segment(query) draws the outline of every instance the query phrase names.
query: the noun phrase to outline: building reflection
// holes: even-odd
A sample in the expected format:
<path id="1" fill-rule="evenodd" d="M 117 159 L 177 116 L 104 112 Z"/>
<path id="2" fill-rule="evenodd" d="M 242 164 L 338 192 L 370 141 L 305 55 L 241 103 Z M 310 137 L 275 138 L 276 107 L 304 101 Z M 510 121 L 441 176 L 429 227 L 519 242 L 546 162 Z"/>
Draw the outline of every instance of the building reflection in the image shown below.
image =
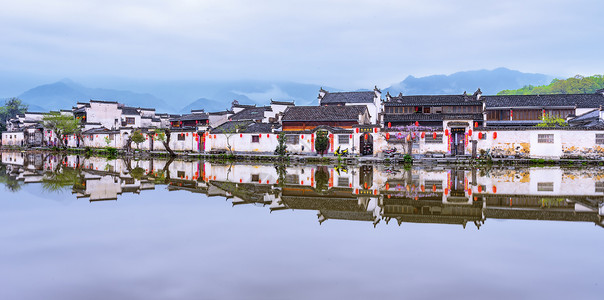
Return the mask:
<path id="1" fill-rule="evenodd" d="M 164 185 L 170 191 L 181 190 L 229 200 L 234 205 L 257 205 L 273 211 L 292 210 L 316 210 L 319 224 L 331 220 L 366 221 L 376 226 L 381 222 L 387 224 L 420 223 L 472 225 L 479 229 L 489 219 L 540 220 L 590 222 L 604 226 L 604 169 L 522 168 L 502 168 L 478 169 L 466 167 L 405 169 L 380 165 L 344 166 L 333 167 L 312 165 L 280 166 L 242 163 L 230 164 L 212 162 L 156 159 L 145 160 L 123 159 L 108 160 L 100 157 L 66 156 L 13 152 L 2 152 L 3 182 L 14 184 L 40 183 L 49 191 L 64 189 L 69 190 L 77 197 L 93 201 L 116 200 L 124 193 L 138 193 Z"/>

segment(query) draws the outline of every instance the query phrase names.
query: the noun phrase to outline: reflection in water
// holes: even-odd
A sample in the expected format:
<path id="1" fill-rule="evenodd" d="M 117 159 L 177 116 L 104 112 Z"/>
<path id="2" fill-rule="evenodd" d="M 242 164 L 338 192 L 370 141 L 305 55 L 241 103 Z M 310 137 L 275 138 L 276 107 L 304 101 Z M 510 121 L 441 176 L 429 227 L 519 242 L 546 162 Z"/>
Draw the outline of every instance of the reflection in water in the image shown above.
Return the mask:
<path id="1" fill-rule="evenodd" d="M 104 158 L 8 152 L 2 154 L 0 180 L 8 190 L 17 191 L 22 184 L 40 182 L 47 192 L 69 190 L 78 198 L 86 198 L 91 201 L 116 200 L 124 193 L 139 193 L 143 190 L 153 190 L 158 185 L 166 185 L 168 190 L 182 190 L 230 199 L 233 205 L 251 204 L 266 207 L 271 211 L 284 210 L 316 210 L 319 224 L 329 220 L 367 221 L 376 226 L 381 222 L 388 224 L 394 222 L 399 225 L 406 222 L 468 225 L 472 222 L 478 229 L 489 219 L 523 219 L 592 222 L 603 227 L 604 204 L 604 170 L 592 169 L 530 168 L 476 169 L 460 167 L 448 169 L 439 168 L 406 170 L 393 167 L 364 165 L 360 166 L 333 167 L 308 165 L 284 166 L 211 163 L 202 161 L 132 160 L 108 160 Z"/>

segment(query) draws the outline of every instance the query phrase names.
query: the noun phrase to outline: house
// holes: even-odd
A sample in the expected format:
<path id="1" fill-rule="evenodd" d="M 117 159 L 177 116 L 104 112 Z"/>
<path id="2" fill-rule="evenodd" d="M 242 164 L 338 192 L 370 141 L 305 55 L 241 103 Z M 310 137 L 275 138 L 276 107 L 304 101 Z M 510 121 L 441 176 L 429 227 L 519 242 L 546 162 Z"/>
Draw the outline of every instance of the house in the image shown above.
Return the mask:
<path id="1" fill-rule="evenodd" d="M 209 115 L 202 110 L 191 110 L 191 114 L 187 114 L 174 118 L 170 119 L 170 124 L 171 128 L 197 128 L 198 126 L 202 126 L 207 127 L 209 124 Z"/>
<path id="2" fill-rule="evenodd" d="M 370 124 L 377 124 L 379 116 L 381 112 L 381 92 L 376 86 L 373 91 L 345 92 L 329 92 L 320 88 L 318 99 L 319 101 L 319 106 L 362 106 L 367 107 L 370 118 Z"/>
<path id="3" fill-rule="evenodd" d="M 461 95 L 424 95 L 404 96 L 400 94 L 397 96 L 392 96 L 388 93 L 383 104 L 382 124 L 386 127 L 393 127 L 406 126 L 414 124 L 436 128 L 443 128 L 445 121 L 451 121 L 451 120 L 482 124 L 483 118 L 483 103 L 480 90 L 479 88 L 474 95 L 470 96 L 465 93 Z"/>
<path id="4" fill-rule="evenodd" d="M 595 109 L 598 109 L 604 105 L 604 94 L 600 93 L 592 94 L 561 94 L 539 95 L 510 95 L 484 96 L 485 106 L 485 125 L 490 126 L 533 126 L 541 122 L 542 117 L 546 115 L 566 119 L 581 115 Z"/>
<path id="5" fill-rule="evenodd" d="M 302 106 L 288 107 L 284 112 L 281 120 L 284 131 L 290 131 L 311 130 L 318 126 L 323 125 L 334 127 L 347 128 L 351 128 L 355 125 L 372 123 L 370 118 L 369 111 L 365 105 L 359 106 Z"/>
<path id="6" fill-rule="evenodd" d="M 279 133 L 280 125 L 267 123 L 260 123 L 250 120 L 242 120 L 240 121 L 229 121 L 213 129 L 208 133 L 203 136 L 204 147 L 204 151 L 209 152 L 225 152 L 229 151 L 243 153 L 263 153 L 272 154 L 275 150 L 278 144 L 277 137 Z"/>

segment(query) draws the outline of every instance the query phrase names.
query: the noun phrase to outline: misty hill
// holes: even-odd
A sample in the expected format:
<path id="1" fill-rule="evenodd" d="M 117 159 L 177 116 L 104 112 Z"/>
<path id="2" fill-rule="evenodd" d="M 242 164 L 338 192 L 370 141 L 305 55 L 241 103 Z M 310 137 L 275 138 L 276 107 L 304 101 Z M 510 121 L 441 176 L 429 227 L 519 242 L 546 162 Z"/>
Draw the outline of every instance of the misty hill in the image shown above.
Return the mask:
<path id="1" fill-rule="evenodd" d="M 389 92 L 393 95 L 397 95 L 400 91 L 405 95 L 447 94 L 461 94 L 465 91 L 471 94 L 478 88 L 486 95 L 493 95 L 502 90 L 520 88 L 526 85 L 538 85 L 547 84 L 554 78 L 548 75 L 532 73 L 525 73 L 505 68 L 499 68 L 492 70 L 482 70 L 458 72 L 450 75 L 436 75 L 421 77 L 408 76 L 406 79 L 383 90 L 384 93 Z"/>
<path id="2" fill-rule="evenodd" d="M 41 85 L 30 89 L 18 96 L 24 102 L 33 107 L 40 107 L 46 110 L 69 109 L 78 102 L 87 102 L 91 99 L 114 101 L 120 102 L 130 106 L 155 108 L 159 111 L 167 111 L 171 108 L 162 100 L 148 93 L 137 93 L 121 90 L 94 88 L 87 88 L 68 79 L 65 79 L 54 83 Z"/>

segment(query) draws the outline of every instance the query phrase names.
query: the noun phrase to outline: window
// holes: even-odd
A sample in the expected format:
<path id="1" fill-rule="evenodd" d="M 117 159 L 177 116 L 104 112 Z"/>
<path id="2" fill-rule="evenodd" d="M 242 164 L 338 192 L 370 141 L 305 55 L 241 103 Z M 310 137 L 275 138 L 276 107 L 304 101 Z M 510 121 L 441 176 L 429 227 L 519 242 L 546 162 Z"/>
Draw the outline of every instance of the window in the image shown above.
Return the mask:
<path id="1" fill-rule="evenodd" d="M 177 177 L 180 178 L 184 178 L 185 176 L 185 172 L 183 171 L 177 171 Z"/>
<path id="2" fill-rule="evenodd" d="M 178 140 L 180 141 L 184 141 L 185 139 L 185 134 L 183 133 L 179 134 L 178 135 Z"/>
<path id="3" fill-rule="evenodd" d="M 430 113 L 430 107 L 424 107 L 423 109 L 423 113 L 428 114 Z"/>
<path id="4" fill-rule="evenodd" d="M 537 190 L 539 191 L 550 192 L 554 190 L 553 182 L 538 182 L 537 185 Z"/>
<path id="5" fill-rule="evenodd" d="M 252 143 L 259 143 L 260 137 L 259 135 L 252 135 Z"/>
<path id="6" fill-rule="evenodd" d="M 596 144 L 604 144 L 604 134 L 596 134 Z"/>
<path id="7" fill-rule="evenodd" d="M 299 184 L 299 175 L 295 174 L 286 174 L 286 175 L 285 179 L 287 184 Z"/>
<path id="8" fill-rule="evenodd" d="M 425 143 L 443 143 L 443 134 L 441 133 L 437 133 L 436 138 L 435 140 L 433 134 L 434 133 L 426 133 L 425 138 Z"/>
<path id="9" fill-rule="evenodd" d="M 538 134 L 538 143 L 554 143 L 554 135 L 552 134 Z"/>
<path id="10" fill-rule="evenodd" d="M 126 124 L 135 124 L 135 118 L 133 117 L 126 117 Z"/>
<path id="11" fill-rule="evenodd" d="M 251 181 L 254 182 L 258 182 L 260 179 L 259 174 L 252 174 L 251 177 Z"/>
<path id="12" fill-rule="evenodd" d="M 338 143 L 341 144 L 349 144 L 349 139 L 350 141 L 349 135 L 338 135 Z"/>
<path id="13" fill-rule="evenodd" d="M 350 181 L 348 177 L 339 177 L 337 182 L 337 186 L 340 187 L 349 187 L 349 185 Z"/>
<path id="14" fill-rule="evenodd" d="M 598 193 L 604 193 L 604 182 L 596 182 L 595 185 L 595 192 Z"/>
<path id="15" fill-rule="evenodd" d="M 300 139 L 299 135 L 295 134 L 297 135 L 286 135 L 286 144 L 295 145 L 299 144 L 299 139 Z"/>

